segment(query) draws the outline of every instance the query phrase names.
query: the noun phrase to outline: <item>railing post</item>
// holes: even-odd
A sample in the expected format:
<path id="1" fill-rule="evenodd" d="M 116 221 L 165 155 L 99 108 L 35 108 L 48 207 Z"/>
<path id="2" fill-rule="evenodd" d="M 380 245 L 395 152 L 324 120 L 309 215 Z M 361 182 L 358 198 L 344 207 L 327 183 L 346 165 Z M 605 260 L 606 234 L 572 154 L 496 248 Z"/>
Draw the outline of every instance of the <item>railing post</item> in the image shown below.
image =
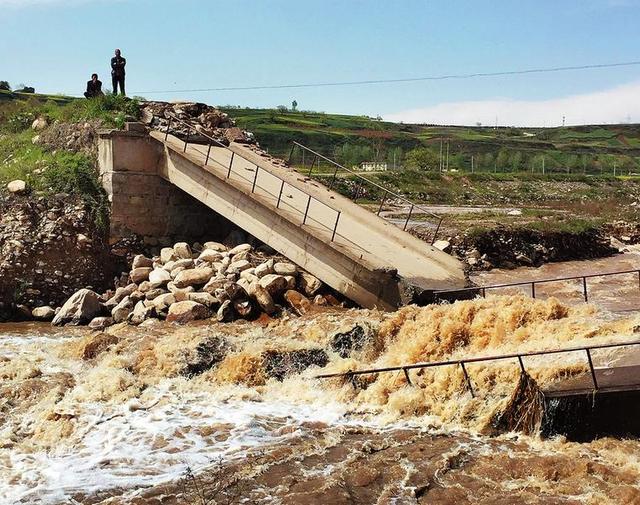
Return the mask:
<path id="1" fill-rule="evenodd" d="M 518 359 L 521 370 L 521 371 L 523 374 L 527 372 L 526 371 L 523 362 L 522 357 L 519 355 L 518 354 Z"/>
<path id="2" fill-rule="evenodd" d="M 341 211 L 338 211 L 337 216 L 334 227 L 331 239 L 331 242 L 333 242 L 335 238 L 337 231 L 338 223 L 341 215 Z"/>
<path id="3" fill-rule="evenodd" d="M 591 355 L 589 348 L 585 348 L 585 349 L 587 356 L 590 370 L 595 391 L 596 390 L 598 389 L 598 385 L 594 368 Z"/>
<path id="4" fill-rule="evenodd" d="M 310 165 L 310 168 L 308 173 L 308 177 L 310 177 L 312 173 L 313 169 L 316 159 L 318 159 L 318 158 L 317 154 L 312 161 Z"/>
<path id="5" fill-rule="evenodd" d="M 191 130 L 187 129 L 187 135 L 186 135 L 184 147 L 183 152 L 186 152 L 189 139 L 190 135 L 190 131 Z"/>
<path id="6" fill-rule="evenodd" d="M 409 385 L 413 385 L 410 378 L 407 368 L 403 368 L 403 371 L 406 379 Z"/>
<path id="7" fill-rule="evenodd" d="M 431 244 L 432 245 L 435 243 L 437 235 L 441 227 L 444 217 L 440 217 L 439 221 L 433 236 Z"/>
<path id="8" fill-rule="evenodd" d="M 403 231 L 406 231 L 408 223 L 409 223 L 414 207 L 414 204 L 412 204 L 408 215 L 403 228 Z"/>
<path id="9" fill-rule="evenodd" d="M 209 142 L 206 158 L 205 163 L 206 166 L 208 164 L 208 160 L 210 156 L 211 146 L 212 148 L 211 142 Z"/>
<path id="10" fill-rule="evenodd" d="M 282 180 L 281 186 L 278 197 L 277 201 L 276 208 L 279 208 L 279 204 L 281 200 L 281 198 L 283 191 L 285 182 L 286 181 Z"/>
<path id="11" fill-rule="evenodd" d="M 536 299 L 535 288 L 535 281 L 533 282 L 531 282 L 531 294 L 532 298 Z"/>
<path id="12" fill-rule="evenodd" d="M 467 372 L 463 361 L 459 362 L 463 372 L 465 380 L 466 380 L 468 388 L 470 392 L 472 397 L 475 397 L 474 391 L 469 376 Z"/>
<path id="13" fill-rule="evenodd" d="M 255 173 L 252 187 L 251 192 L 252 194 L 255 190 L 258 174 L 259 168 L 260 167 L 256 165 Z"/>
<path id="14" fill-rule="evenodd" d="M 486 289 L 484 286 L 482 289 L 482 297 L 485 298 L 486 298 Z"/>
<path id="15" fill-rule="evenodd" d="M 587 283 L 586 276 L 583 276 L 583 290 L 584 300 L 586 304 L 588 301 Z"/>
<path id="16" fill-rule="evenodd" d="M 309 209 L 311 200 L 311 196 L 309 195 L 305 211 L 302 224 L 304 225 L 306 223 L 306 219 L 308 214 Z"/>
<path id="17" fill-rule="evenodd" d="M 227 178 L 227 179 L 230 177 L 232 169 L 233 159 L 234 161 L 234 156 L 235 152 L 232 151 L 232 152 L 228 169 Z"/>
<path id="18" fill-rule="evenodd" d="M 377 215 L 379 216 L 384 204 L 386 200 L 387 194 L 388 196 L 388 191 L 384 191 L 386 192 L 383 195 L 383 197 L 380 203 L 379 210 L 378 208 Z"/>
<path id="19" fill-rule="evenodd" d="M 291 162 L 294 150 L 296 146 L 294 142 L 291 147 L 287 163 L 289 165 L 291 165 Z"/>
<path id="20" fill-rule="evenodd" d="M 169 132 L 171 126 L 172 116 L 169 116 L 169 121 L 167 125 L 167 129 L 165 135 L 165 142 L 166 142 L 168 138 Z"/>
<path id="21" fill-rule="evenodd" d="M 333 174 L 332 179 L 329 186 L 329 190 L 332 190 L 333 186 L 335 182 L 339 166 L 338 168 L 337 164 Z"/>

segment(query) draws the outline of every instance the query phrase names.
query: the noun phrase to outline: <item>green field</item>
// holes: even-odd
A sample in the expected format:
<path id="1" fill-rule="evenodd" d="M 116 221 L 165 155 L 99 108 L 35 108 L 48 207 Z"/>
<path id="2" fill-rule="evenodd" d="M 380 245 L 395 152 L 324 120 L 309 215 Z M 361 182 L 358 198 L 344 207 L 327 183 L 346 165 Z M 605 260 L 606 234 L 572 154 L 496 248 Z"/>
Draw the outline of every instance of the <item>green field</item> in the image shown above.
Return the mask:
<path id="1" fill-rule="evenodd" d="M 576 173 L 600 175 L 617 173 L 616 175 L 640 172 L 640 125 L 619 125 L 540 128 L 449 127 L 443 126 L 413 125 L 386 122 L 367 117 L 299 111 L 286 111 L 270 109 L 223 108 L 242 128 L 254 132 L 261 145 L 275 155 L 288 157 L 292 141 L 297 141 L 349 167 L 357 165 L 363 161 L 386 161 L 390 166 L 411 168 L 408 156 L 412 150 L 423 148 L 431 152 L 431 170 L 440 170 L 439 157 L 441 142 L 443 146 L 443 162 L 446 163 L 447 143 L 449 152 L 448 169 L 471 172 L 473 159 L 474 171 L 501 173 Z M 301 164 L 302 160 L 297 153 L 294 163 Z"/>

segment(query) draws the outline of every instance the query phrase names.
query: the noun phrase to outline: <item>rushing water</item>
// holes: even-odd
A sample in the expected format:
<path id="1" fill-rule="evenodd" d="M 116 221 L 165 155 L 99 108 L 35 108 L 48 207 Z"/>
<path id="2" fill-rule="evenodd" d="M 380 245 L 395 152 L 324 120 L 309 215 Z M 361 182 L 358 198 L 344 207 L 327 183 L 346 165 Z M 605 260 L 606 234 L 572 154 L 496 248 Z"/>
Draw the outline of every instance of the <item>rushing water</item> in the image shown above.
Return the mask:
<path id="1" fill-rule="evenodd" d="M 315 380 L 316 366 L 278 381 L 269 374 L 265 355 L 307 349 L 327 350 L 326 372 L 574 345 L 636 339 L 640 321 L 634 314 L 612 315 L 585 304 L 566 305 L 553 299 L 543 301 L 515 295 L 423 308 L 409 307 L 392 314 L 361 310 L 320 309 L 307 317 L 259 323 L 205 324 L 188 327 L 160 324 L 135 328 L 117 327 L 104 334 L 31 325 L 0 326 L 0 504 L 33 503 L 174 504 L 200 503 L 640 503 L 640 445 L 634 440 L 601 439 L 584 445 L 511 433 L 492 434 L 493 419 L 508 408 L 519 376 L 516 362 L 469 366 L 477 396 L 470 397 L 459 369 L 452 367 L 413 372 L 411 386 L 401 373 L 364 377 L 356 384 L 340 379 Z M 580 357 L 565 356 L 530 360 L 527 368 L 541 387 L 587 372 Z M 336 333 L 349 331 L 361 327 L 361 340 L 346 357 L 331 347 Z M 213 347 L 225 350 L 195 377 L 185 374 L 189 364 L 204 358 Z M 621 358 L 614 351 L 595 354 L 596 367 L 605 367 Z M 563 265 L 562 275 L 575 274 L 577 266 Z"/>

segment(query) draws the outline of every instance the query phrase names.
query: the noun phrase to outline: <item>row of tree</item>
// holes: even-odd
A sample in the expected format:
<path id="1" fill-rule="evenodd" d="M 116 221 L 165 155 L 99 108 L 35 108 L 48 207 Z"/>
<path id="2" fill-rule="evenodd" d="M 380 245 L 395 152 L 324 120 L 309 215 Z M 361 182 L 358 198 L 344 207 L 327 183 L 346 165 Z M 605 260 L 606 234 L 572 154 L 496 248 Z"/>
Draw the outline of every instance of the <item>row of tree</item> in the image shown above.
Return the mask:
<path id="1" fill-rule="evenodd" d="M 380 152 L 376 145 L 353 143 L 345 143 L 335 148 L 333 158 L 344 166 L 355 167 L 366 161 L 386 161 L 390 168 L 406 168 L 419 170 L 436 171 L 442 169 L 489 171 L 502 172 L 558 172 L 579 173 L 608 172 L 627 173 L 640 170 L 640 159 L 625 155 L 603 154 L 580 154 L 557 151 L 549 153 L 502 149 L 497 152 L 472 153 L 449 153 L 448 158 L 445 152 L 426 147 L 419 147 L 406 151 L 400 147 L 393 147 Z"/>

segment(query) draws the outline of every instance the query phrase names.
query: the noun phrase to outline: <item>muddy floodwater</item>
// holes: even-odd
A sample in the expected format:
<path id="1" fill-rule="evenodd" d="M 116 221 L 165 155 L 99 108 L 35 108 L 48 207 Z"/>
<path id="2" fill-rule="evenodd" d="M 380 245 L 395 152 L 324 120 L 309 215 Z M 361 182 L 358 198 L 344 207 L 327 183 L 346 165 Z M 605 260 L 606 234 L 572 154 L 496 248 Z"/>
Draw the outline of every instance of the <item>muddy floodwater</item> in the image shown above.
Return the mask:
<path id="1" fill-rule="evenodd" d="M 472 398 L 458 366 L 411 371 L 410 384 L 402 373 L 377 374 L 356 379 L 315 379 L 318 374 L 410 363 L 640 339 L 640 318 L 631 311 L 612 313 L 595 305 L 550 297 L 565 293 L 556 287 L 546 299 L 533 299 L 518 293 L 424 308 L 407 307 L 389 315 L 378 311 L 319 308 L 304 317 L 221 324 L 209 322 L 183 327 L 158 322 L 137 327 L 116 326 L 103 333 L 35 325 L 3 325 L 0 333 L 0 504 L 183 504 L 272 503 L 293 504 L 480 503 L 619 504 L 640 503 L 640 442 L 607 438 L 585 443 L 540 439 L 533 424 L 526 434 L 505 429 L 502 422 L 514 406 L 520 374 L 517 362 L 482 363 L 468 366 L 476 393 Z M 529 359 L 527 369 L 540 389 L 588 373 L 584 360 L 570 355 Z M 603 368 L 634 355 L 606 349 L 593 354 L 596 368 Z M 558 264 L 543 275 L 572 275 L 579 266 Z M 488 282 L 499 279 L 491 273 L 481 276 Z M 612 271 L 622 264 L 602 265 Z M 617 261 L 637 261 L 628 256 Z"/>

